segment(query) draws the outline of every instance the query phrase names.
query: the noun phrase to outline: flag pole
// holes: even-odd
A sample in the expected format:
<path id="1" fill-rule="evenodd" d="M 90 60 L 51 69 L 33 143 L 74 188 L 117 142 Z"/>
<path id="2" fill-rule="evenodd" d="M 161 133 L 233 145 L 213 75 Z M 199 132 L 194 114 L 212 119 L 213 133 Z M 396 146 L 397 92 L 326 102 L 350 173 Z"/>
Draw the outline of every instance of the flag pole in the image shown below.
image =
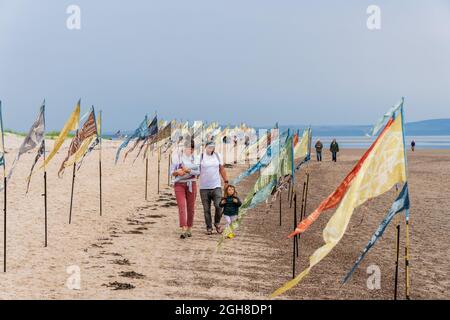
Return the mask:
<path id="1" fill-rule="evenodd" d="M 3 159 L 2 163 L 3 165 L 4 187 L 4 271 L 6 274 L 6 267 L 7 247 L 7 184 L 6 167 L 4 136 L 3 122 L 2 113 L 2 109 L 1 100 L 0 102 L 0 120 L 2 144 Z"/>
<path id="2" fill-rule="evenodd" d="M 397 231 L 396 250 L 396 254 L 395 273 L 394 292 L 394 300 L 397 300 L 398 282 L 399 263 L 399 259 L 400 241 L 400 225 L 397 225 Z"/>
<path id="3" fill-rule="evenodd" d="M 292 275 L 293 279 L 295 278 L 295 274 L 296 274 L 295 270 L 296 266 L 296 254 L 298 258 L 298 239 L 296 235 L 293 239 L 293 271 Z M 296 228 L 297 224 L 297 197 L 295 192 L 293 197 L 294 199 L 294 229 Z"/>
<path id="4" fill-rule="evenodd" d="M 99 182 L 100 202 L 100 216 L 102 216 L 102 110 L 100 110 L 99 113 L 99 117 L 98 121 L 99 125 L 98 131 L 99 137 Z"/>
<path id="5" fill-rule="evenodd" d="M 45 134 L 46 130 L 45 129 L 46 124 L 45 119 L 45 99 L 44 101 L 44 128 L 43 147 L 43 151 L 44 171 L 44 219 L 45 238 L 44 247 L 48 247 L 48 218 L 47 214 L 48 210 L 47 199 L 47 181 L 46 160 L 46 153 Z"/>
<path id="6" fill-rule="evenodd" d="M 280 189 L 279 198 L 279 226 L 283 225 L 282 224 L 282 193 Z"/>
<path id="7" fill-rule="evenodd" d="M 7 248 L 7 244 L 6 246 L 7 240 L 7 180 L 5 170 L 4 168 L 4 271 L 6 274 L 6 264 Z"/>
<path id="8" fill-rule="evenodd" d="M 158 183 L 157 181 L 158 189 L 158 194 L 160 194 L 160 171 L 161 155 L 161 147 L 159 147 L 158 150 Z"/>
<path id="9" fill-rule="evenodd" d="M 72 215 L 73 203 L 74 187 L 76 175 L 76 162 L 74 162 L 73 167 L 72 183 L 71 194 L 70 208 L 69 217 L 69 224 L 71 224 Z M 78 134 L 78 129 L 76 134 L 77 136 Z"/>
<path id="10" fill-rule="evenodd" d="M 147 202 L 148 198 L 148 168 L 149 164 L 148 155 L 148 149 L 146 152 L 146 167 L 145 171 L 146 169 L 145 176 L 145 199 Z"/>
<path id="11" fill-rule="evenodd" d="M 309 187 L 309 177 L 310 175 L 308 171 L 306 174 L 306 182 L 305 197 L 303 213 L 303 219 L 306 215 L 307 203 Z"/>
<path id="12" fill-rule="evenodd" d="M 409 226 L 409 209 L 406 209 L 405 212 L 406 235 L 405 252 L 405 295 L 407 300 L 410 300 L 410 279 L 409 256 L 410 245 Z M 408 180 L 408 167 L 406 147 L 405 131 L 404 106 L 404 97 L 402 97 L 401 115 L 402 117 L 402 130 L 403 136 L 404 154 L 405 164 L 406 176 L 406 180 Z"/>
<path id="13" fill-rule="evenodd" d="M 168 186 L 170 186 L 170 175 L 171 159 L 171 154 L 169 151 L 168 160 Z"/>

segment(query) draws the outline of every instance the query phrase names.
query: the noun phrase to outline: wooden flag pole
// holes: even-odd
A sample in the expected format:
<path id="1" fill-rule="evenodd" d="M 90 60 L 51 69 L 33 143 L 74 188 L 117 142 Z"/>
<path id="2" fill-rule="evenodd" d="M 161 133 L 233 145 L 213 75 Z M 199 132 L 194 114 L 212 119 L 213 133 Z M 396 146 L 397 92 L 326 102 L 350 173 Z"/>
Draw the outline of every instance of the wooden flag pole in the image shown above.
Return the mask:
<path id="1" fill-rule="evenodd" d="M 296 257 L 297 256 L 298 258 L 298 241 L 297 234 L 293 239 L 293 272 L 292 276 L 294 280 L 295 277 Z M 296 192 L 293 197 L 294 199 L 294 229 L 296 228 L 297 224 L 297 209 L 296 202 L 297 204 L 297 199 Z"/>
<path id="2" fill-rule="evenodd" d="M 170 186 L 170 175 L 171 159 L 171 154 L 169 151 L 168 160 L 168 186 Z"/>
<path id="3" fill-rule="evenodd" d="M 303 214 L 303 218 L 306 217 L 307 202 L 308 198 L 309 186 L 310 175 L 308 172 L 306 175 L 306 182 L 305 199 L 304 210 Z"/>
<path id="4" fill-rule="evenodd" d="M 7 248 L 7 181 L 5 169 L 4 170 L 4 271 L 6 274 L 6 266 Z"/>
<path id="5" fill-rule="evenodd" d="M 2 108 L 1 99 L 0 102 L 0 127 L 1 141 L 0 141 L 2 149 L 3 156 L 2 167 L 3 165 L 4 185 L 4 271 L 6 274 L 6 268 L 7 246 L 7 187 L 6 162 L 5 155 L 4 134 L 3 125 L 2 112 Z"/>
<path id="6" fill-rule="evenodd" d="M 400 242 L 400 225 L 397 225 L 397 234 L 396 249 L 396 253 L 395 272 L 394 293 L 394 300 L 397 300 L 398 284 L 398 278 L 399 264 L 399 260 Z"/>
<path id="7" fill-rule="evenodd" d="M 102 197 L 102 112 L 100 109 L 99 114 L 99 120 L 98 120 L 100 125 L 99 132 L 99 189 L 100 195 L 99 193 L 100 199 L 100 204 L 99 202 L 100 208 L 100 216 L 102 216 L 102 209 L 103 207 L 102 202 L 103 204 Z"/>
<path id="8" fill-rule="evenodd" d="M 279 199 L 280 197 L 279 202 L 279 224 L 281 227 L 282 223 L 282 193 L 280 190 Z"/>
<path id="9" fill-rule="evenodd" d="M 405 254 L 405 295 L 407 300 L 410 300 L 410 282 L 409 263 L 409 247 L 410 243 L 409 234 L 409 219 L 410 218 L 406 219 L 406 235 Z"/>
<path id="10" fill-rule="evenodd" d="M 146 156 L 146 167 L 145 171 L 146 169 L 145 176 L 145 199 L 147 202 L 148 198 L 148 165 L 149 167 L 148 153 Z"/>
<path id="11" fill-rule="evenodd" d="M 72 186 L 71 191 L 70 211 L 69 214 L 69 224 L 71 224 L 72 217 L 73 201 L 74 192 L 74 188 L 76 173 L 76 163 L 74 163 L 73 168 Z"/>
<path id="12" fill-rule="evenodd" d="M 44 221 L 45 227 L 44 225 L 45 232 L 45 236 L 44 247 L 48 247 L 48 219 L 47 212 L 48 214 L 47 195 L 47 181 L 46 160 L 46 153 L 45 132 L 45 99 L 44 101 L 44 129 L 43 146 L 44 176 Z"/>
<path id="13" fill-rule="evenodd" d="M 48 172 L 44 171 L 44 209 L 45 227 L 45 240 L 44 247 L 47 247 L 48 243 L 48 228 L 47 209 L 47 173 Z M 44 152 L 45 154 L 45 149 Z"/>
<path id="14" fill-rule="evenodd" d="M 160 194 L 160 170 L 161 154 L 161 147 L 159 147 L 158 150 L 158 176 L 157 189 L 157 193 Z"/>

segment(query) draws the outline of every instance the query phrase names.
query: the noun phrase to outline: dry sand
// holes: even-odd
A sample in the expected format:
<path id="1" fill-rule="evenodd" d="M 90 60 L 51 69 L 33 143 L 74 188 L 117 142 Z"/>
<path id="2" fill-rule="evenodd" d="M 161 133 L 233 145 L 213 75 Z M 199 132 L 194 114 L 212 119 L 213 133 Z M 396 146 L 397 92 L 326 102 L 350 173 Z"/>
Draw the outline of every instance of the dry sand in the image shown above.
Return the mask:
<path id="1" fill-rule="evenodd" d="M 236 238 L 228 241 L 220 252 L 215 252 L 218 236 L 205 235 L 202 209 L 199 197 L 192 239 L 179 240 L 178 217 L 172 190 L 167 184 L 167 158 L 163 156 L 161 168 L 161 194 L 157 194 L 156 156 L 150 159 L 149 201 L 144 200 L 144 182 L 145 164 L 140 159 L 132 166 L 130 160 L 115 166 L 113 161 L 118 142 L 105 141 L 103 153 L 104 213 L 99 217 L 98 168 L 98 152 L 93 152 L 77 174 L 72 225 L 68 224 L 69 204 L 72 173 L 68 169 L 61 180 L 55 174 L 67 150 L 60 151 L 48 168 L 49 220 L 49 246 L 44 248 L 43 178 L 41 170 L 34 175 L 29 195 L 25 196 L 26 180 L 35 152 L 23 156 L 8 187 L 8 273 L 0 273 L 0 299 L 266 299 L 271 292 L 292 276 L 292 242 L 285 237 L 292 228 L 293 212 L 284 200 L 281 228 L 277 205 L 270 209 L 265 204 L 250 212 Z M 450 263 L 450 219 L 448 214 L 450 182 L 450 153 L 446 151 L 418 151 L 410 155 L 411 225 L 411 299 L 450 299 L 449 267 Z M 348 285 L 341 287 L 339 282 L 385 214 L 395 197 L 395 190 L 364 205 L 356 211 L 346 236 L 336 248 L 311 274 L 302 284 L 281 297 L 287 299 L 391 299 L 395 252 L 395 224 L 391 225 L 383 238 L 370 253 Z M 311 176 L 308 213 L 335 188 L 361 155 L 362 150 L 344 150 L 337 164 L 326 161 L 320 164 L 313 162 L 309 165 Z M 322 242 L 321 231 L 332 212 L 326 212 L 301 240 L 297 271 L 306 266 L 307 258 Z M 371 264 L 378 264 L 382 273 L 381 290 L 367 290 L 365 269 Z M 81 290 L 70 290 L 67 283 L 71 276 L 66 270 L 71 266 L 80 267 Z M 10 164 L 22 139 L 12 136 L 6 136 L 7 160 Z M 254 181 L 254 176 L 241 184 L 238 190 L 243 198 Z M 240 166 L 229 170 L 231 176 L 235 176 L 246 167 Z M 403 294 L 403 262 L 400 271 L 400 293 Z M 303 185 L 303 171 L 297 176 L 298 186 Z M 114 283 L 122 285 L 119 291 L 109 285 Z M 0 240 L 4 229 L 0 228 Z M 3 249 L 0 249 L 2 263 Z"/>

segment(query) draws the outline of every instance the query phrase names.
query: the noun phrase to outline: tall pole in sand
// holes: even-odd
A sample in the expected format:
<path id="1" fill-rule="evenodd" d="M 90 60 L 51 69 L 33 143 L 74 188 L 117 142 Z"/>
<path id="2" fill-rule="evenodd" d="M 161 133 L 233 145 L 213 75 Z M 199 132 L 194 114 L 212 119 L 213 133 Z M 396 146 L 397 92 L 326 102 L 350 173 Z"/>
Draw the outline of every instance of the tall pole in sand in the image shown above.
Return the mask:
<path id="1" fill-rule="evenodd" d="M 160 171 L 161 155 L 161 147 L 159 147 L 158 150 L 158 176 L 157 189 L 157 193 L 160 194 Z"/>
<path id="2" fill-rule="evenodd" d="M 171 159 L 171 154 L 169 151 L 168 160 L 168 171 L 167 175 L 168 177 L 168 186 L 170 186 L 170 175 Z"/>
<path id="3" fill-rule="evenodd" d="M 46 164 L 45 166 L 46 160 L 46 154 L 45 133 L 45 125 L 46 127 L 45 118 L 45 99 L 44 101 L 44 130 L 43 147 L 43 151 L 44 171 L 44 195 L 43 193 L 44 199 L 44 219 L 45 227 L 44 225 L 45 232 L 45 236 L 44 247 L 47 247 L 48 243 L 48 228 L 47 209 L 48 209 L 47 204 L 47 179 Z"/>
<path id="4" fill-rule="evenodd" d="M 70 207 L 69 218 L 69 224 L 71 224 L 72 217 L 73 201 L 74 191 L 74 187 L 76 175 L 76 163 L 74 163 L 73 168 L 72 182 L 71 195 Z"/>
<path id="5" fill-rule="evenodd" d="M 296 253 L 298 258 L 298 241 L 297 234 L 293 239 L 293 272 L 292 274 L 294 280 L 295 276 L 296 260 Z M 296 228 L 297 224 L 297 197 L 295 192 L 293 197 L 294 199 L 294 229 Z"/>
<path id="6" fill-rule="evenodd" d="M 2 109 L 1 100 L 0 102 L 0 110 L 1 142 L 0 140 L 1 146 L 1 150 L 0 148 L 1 155 L 0 162 L 3 167 L 4 185 L 4 240 L 4 272 L 6 272 L 7 242 L 7 187 L 6 164 L 5 153 L 4 132 L 2 114 Z"/>
<path id="7" fill-rule="evenodd" d="M 100 204 L 99 202 L 100 208 L 100 216 L 102 216 L 102 168 L 102 112 L 100 109 L 99 113 L 98 126 L 99 147 L 99 180 Z"/>
<path id="8" fill-rule="evenodd" d="M 148 172 L 149 162 L 148 157 L 148 153 L 146 150 L 146 160 L 145 177 L 145 199 L 147 202 L 148 198 Z"/>
<path id="9" fill-rule="evenodd" d="M 410 298 L 410 279 L 409 256 L 410 241 L 409 230 L 409 209 L 406 209 L 405 212 L 406 235 L 405 252 L 405 291 L 406 299 L 409 300 Z M 403 140 L 404 150 L 404 154 L 406 173 L 406 180 L 408 180 L 408 163 L 407 158 L 405 133 L 404 104 L 404 97 L 402 97 L 402 104 L 401 108 L 402 124 Z"/>
<path id="10" fill-rule="evenodd" d="M 397 225 L 397 231 L 396 250 L 396 254 L 395 273 L 394 292 L 394 300 L 397 300 L 398 284 L 398 279 L 399 263 L 399 259 L 400 241 L 400 225 Z"/>

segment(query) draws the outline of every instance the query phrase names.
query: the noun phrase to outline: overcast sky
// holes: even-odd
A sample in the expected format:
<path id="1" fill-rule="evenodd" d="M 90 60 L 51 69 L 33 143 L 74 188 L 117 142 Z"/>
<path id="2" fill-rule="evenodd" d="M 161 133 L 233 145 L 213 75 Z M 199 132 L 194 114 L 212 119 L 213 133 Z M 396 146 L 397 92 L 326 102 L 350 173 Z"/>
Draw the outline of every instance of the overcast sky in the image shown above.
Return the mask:
<path id="1" fill-rule="evenodd" d="M 0 97 L 2 101 L 5 127 L 26 131 L 36 116 L 41 100 L 47 99 L 47 129 L 59 130 L 81 96 L 83 111 L 93 105 L 103 110 L 105 130 L 133 129 L 147 112 L 150 116 L 157 110 L 159 116 L 167 119 L 216 120 L 224 124 L 244 121 L 253 125 L 270 125 L 277 121 L 281 124 L 371 124 L 402 96 L 406 97 L 406 116 L 408 121 L 436 118 L 450 118 L 450 2 L 445 0 L 398 0 L 394 1 L 336 0 L 303 1 L 297 0 L 158 0 L 127 1 L 97 0 L 0 0 Z M 75 4 L 81 8 L 81 30 L 69 30 L 66 26 L 67 6 Z M 372 31 L 367 28 L 367 6 L 375 4 L 381 8 L 381 30 Z"/>

